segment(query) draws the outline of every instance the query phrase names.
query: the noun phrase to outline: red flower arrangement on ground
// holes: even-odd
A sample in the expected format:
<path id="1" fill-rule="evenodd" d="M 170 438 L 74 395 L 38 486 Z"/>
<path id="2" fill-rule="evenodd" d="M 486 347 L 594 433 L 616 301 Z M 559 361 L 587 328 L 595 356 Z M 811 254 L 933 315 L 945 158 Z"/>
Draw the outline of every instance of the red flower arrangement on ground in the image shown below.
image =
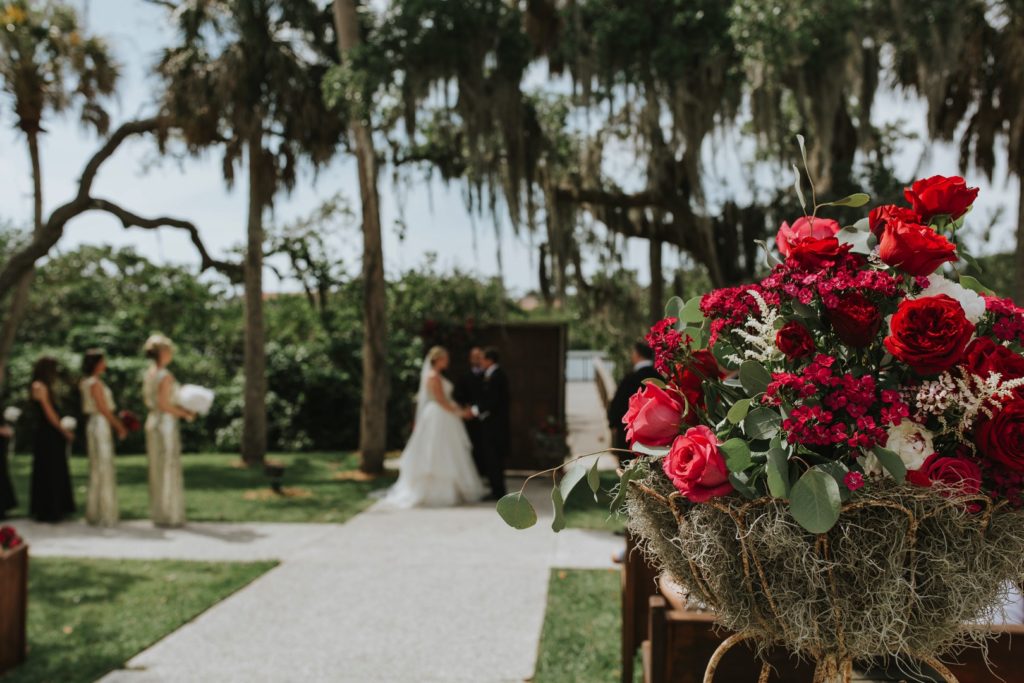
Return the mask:
<path id="1" fill-rule="evenodd" d="M 0 526 L 0 550 L 11 550 L 20 547 L 24 542 L 13 527 L 9 526 Z"/>
<path id="2" fill-rule="evenodd" d="M 662 469 L 679 492 L 694 504 L 727 495 L 791 499 L 794 518 L 820 528 L 820 505 L 839 513 L 839 502 L 882 476 L 918 485 L 986 495 L 1021 505 L 1024 461 L 1024 309 L 985 290 L 974 279 L 942 274 L 944 265 L 958 261 L 958 230 L 978 191 L 961 178 L 936 176 L 915 182 L 905 193 L 910 206 L 880 205 L 856 225 L 842 230 L 837 222 L 812 215 L 781 226 L 776 241 L 782 259 L 761 282 L 714 291 L 697 300 L 669 304 L 674 315 L 654 325 L 648 338 L 665 384 L 651 383 L 633 398 L 625 422 L 630 442 L 662 459 Z M 834 204 L 862 207 L 867 195 L 853 195 Z M 792 496 L 793 489 L 806 484 L 811 495 Z"/>

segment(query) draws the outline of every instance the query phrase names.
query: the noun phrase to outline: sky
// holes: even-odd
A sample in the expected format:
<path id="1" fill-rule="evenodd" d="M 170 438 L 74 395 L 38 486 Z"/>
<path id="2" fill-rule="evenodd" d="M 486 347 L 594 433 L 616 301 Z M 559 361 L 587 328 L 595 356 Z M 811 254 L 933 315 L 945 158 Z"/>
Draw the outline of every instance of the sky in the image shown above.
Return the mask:
<path id="1" fill-rule="evenodd" d="M 457 268 L 482 276 L 499 275 L 498 246 L 500 238 L 503 282 L 514 292 L 523 293 L 536 287 L 536 243 L 540 240 L 525 233 L 517 236 L 508 224 L 496 226 L 491 216 L 470 216 L 463 201 L 462 187 L 424 179 L 396 189 L 386 168 L 381 175 L 382 219 L 386 270 L 390 276 L 423 263 L 429 253 L 436 253 L 438 268 Z M 125 144 L 105 163 L 95 185 L 94 196 L 107 197 L 144 216 L 167 215 L 188 219 L 198 226 L 208 250 L 219 255 L 243 243 L 246 205 L 244 176 L 231 191 L 224 186 L 218 153 L 184 159 L 160 158 L 151 139 L 139 139 Z M 108 40 L 123 70 L 118 96 L 110 108 L 114 124 L 152 113 L 157 82 L 150 73 L 160 51 L 174 36 L 164 9 L 140 0 L 79 0 L 72 4 L 87 8 L 87 28 Z M 159 263 L 196 264 L 199 258 L 185 234 L 168 228 L 159 231 L 125 230 L 111 216 L 93 211 L 70 223 L 57 249 L 68 250 L 84 243 L 129 246 Z M 73 196 L 81 168 L 100 142 L 70 114 L 52 120 L 41 142 L 45 209 L 49 210 Z M 0 219 L 29 226 L 32 212 L 31 183 L 26 146 L 14 123 L 8 102 L 0 98 Z M 315 175 L 305 170 L 291 194 L 280 193 L 275 200 L 273 221 L 284 222 L 309 213 L 325 199 L 342 192 L 358 211 L 358 184 L 352 159 L 341 155 Z M 739 159 L 751 157 L 735 133 L 724 133 L 708 143 L 705 156 L 710 188 L 721 187 L 740 198 L 752 180 Z M 968 177 L 983 190 L 974 214 L 985 219 L 1003 205 L 1006 213 L 989 241 L 974 248 L 979 254 L 1013 247 L 1010 225 L 1016 214 L 1016 182 L 1007 183 L 1000 168 L 995 186 Z M 956 150 L 919 141 L 905 142 L 896 157 L 899 173 L 950 174 L 956 173 Z M 876 122 L 903 120 L 909 129 L 923 133 L 924 110 L 921 104 L 894 92 L 880 95 L 875 112 Z M 645 244 L 639 240 L 629 240 L 622 257 L 626 265 L 639 271 L 641 283 L 649 280 Z M 358 231 L 347 231 L 337 243 L 347 262 L 357 264 L 360 248 Z M 294 288 L 268 272 L 266 286 L 269 291 Z M 762 167 L 753 171 L 756 180 L 781 171 Z M 395 223 L 400 217 L 404 220 L 403 238 Z"/>

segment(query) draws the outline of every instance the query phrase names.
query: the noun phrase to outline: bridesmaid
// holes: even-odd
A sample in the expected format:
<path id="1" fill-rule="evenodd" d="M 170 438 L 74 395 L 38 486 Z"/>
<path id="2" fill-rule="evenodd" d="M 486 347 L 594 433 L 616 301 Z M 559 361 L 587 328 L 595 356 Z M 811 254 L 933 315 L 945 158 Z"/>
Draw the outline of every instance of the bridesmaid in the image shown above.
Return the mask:
<path id="1" fill-rule="evenodd" d="M 119 516 L 116 488 L 114 432 L 122 441 L 128 433 L 121 421 L 113 412 L 116 408 L 111 390 L 101 379 L 108 366 L 104 353 L 97 349 L 90 349 L 84 354 L 82 367 L 83 377 L 80 383 L 82 410 L 88 419 L 86 433 L 90 470 L 86 508 L 86 521 L 93 526 L 116 526 Z"/>
<path id="2" fill-rule="evenodd" d="M 35 425 L 30 493 L 30 514 L 35 520 L 45 522 L 57 522 L 74 513 L 75 507 L 66 446 L 74 439 L 74 434 L 62 427 L 53 396 L 53 389 L 58 373 L 58 362 L 54 357 L 44 356 L 37 360 L 33 370 L 30 394 Z"/>
<path id="3" fill-rule="evenodd" d="M 146 446 L 149 463 L 149 483 L 151 516 L 155 525 L 163 527 L 179 527 L 185 524 L 185 510 L 181 456 L 181 444 L 179 419 L 190 421 L 195 417 L 193 413 L 182 408 L 176 404 L 178 388 L 176 380 L 167 368 L 173 359 L 173 347 L 171 341 L 163 335 L 153 335 L 145 343 L 145 354 L 152 362 L 143 379 L 143 396 L 149 412 L 145 425 Z"/>

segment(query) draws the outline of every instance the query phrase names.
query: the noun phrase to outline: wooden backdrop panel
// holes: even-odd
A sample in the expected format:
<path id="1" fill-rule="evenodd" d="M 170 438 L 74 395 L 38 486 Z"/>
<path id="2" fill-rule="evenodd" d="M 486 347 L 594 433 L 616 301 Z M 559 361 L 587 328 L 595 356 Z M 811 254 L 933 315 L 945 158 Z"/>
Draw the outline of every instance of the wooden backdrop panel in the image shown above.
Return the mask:
<path id="1" fill-rule="evenodd" d="M 449 340 L 451 356 L 450 376 L 456 380 L 468 372 L 468 350 L 473 345 L 497 347 L 501 356 L 501 365 L 509 378 L 511 439 L 507 470 L 534 470 L 546 468 L 564 454 L 555 452 L 550 443 L 559 437 L 538 438 L 538 433 L 551 422 L 565 435 L 565 382 L 567 339 L 567 327 L 563 324 L 541 323 L 515 323 L 483 327 L 475 329 L 471 339 L 457 346 Z"/>

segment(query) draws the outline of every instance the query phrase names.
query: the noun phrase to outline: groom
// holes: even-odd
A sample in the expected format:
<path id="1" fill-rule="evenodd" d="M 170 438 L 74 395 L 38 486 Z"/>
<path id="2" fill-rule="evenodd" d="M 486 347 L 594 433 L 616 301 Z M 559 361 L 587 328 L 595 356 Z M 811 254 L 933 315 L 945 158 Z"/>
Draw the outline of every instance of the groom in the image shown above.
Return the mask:
<path id="1" fill-rule="evenodd" d="M 483 369 L 483 379 L 478 402 L 467 409 L 465 416 L 466 420 L 474 419 L 479 422 L 480 456 L 484 471 L 490 482 L 491 490 L 490 500 L 497 500 L 506 494 L 504 475 L 504 465 L 508 454 L 510 433 L 509 420 L 509 397 L 508 380 L 504 371 L 499 365 L 500 355 L 496 348 L 490 347 L 484 350 L 482 365 Z"/>

